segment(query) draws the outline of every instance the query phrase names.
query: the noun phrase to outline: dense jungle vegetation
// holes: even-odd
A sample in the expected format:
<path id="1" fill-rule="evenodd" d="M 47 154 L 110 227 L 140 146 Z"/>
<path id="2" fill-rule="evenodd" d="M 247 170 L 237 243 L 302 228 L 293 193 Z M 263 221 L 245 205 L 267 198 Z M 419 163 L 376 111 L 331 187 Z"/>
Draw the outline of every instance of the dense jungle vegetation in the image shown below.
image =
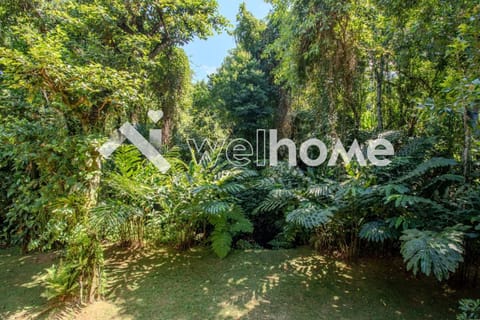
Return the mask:
<path id="1" fill-rule="evenodd" d="M 401 256 L 408 272 L 430 276 L 454 286 L 478 286 L 480 253 L 480 3 L 473 0 L 368 0 L 269 0 L 273 8 L 265 20 L 256 19 L 244 4 L 240 6 L 236 24 L 221 17 L 215 0 L 2 0 L 0 7 L 0 246 L 21 248 L 23 253 L 61 251 L 61 261 L 43 271 L 44 296 L 52 301 L 95 301 L 106 294 L 105 249 L 113 244 L 131 248 L 166 247 L 184 251 L 201 246 L 211 248 L 221 262 L 235 249 L 286 249 L 307 245 L 340 261 Z M 220 142 L 240 138 L 255 142 L 258 129 L 278 129 L 278 139 L 287 138 L 299 145 L 309 138 L 321 139 L 330 150 L 339 139 L 348 147 L 356 140 L 364 150 L 373 139 L 387 139 L 395 146 L 395 153 L 386 167 L 339 161 L 336 166 L 308 166 L 298 159 L 298 166 L 288 166 L 286 149 L 280 148 L 278 166 L 250 164 L 240 167 L 228 161 L 232 150 Z M 196 38 L 204 38 L 231 28 L 237 44 L 209 80 L 194 82 L 184 46 Z M 153 128 L 162 128 L 162 153 L 171 164 L 171 169 L 163 175 L 133 145 L 126 142 L 107 160 L 97 150 L 127 120 L 145 137 Z M 480 301 L 462 300 L 459 320 L 480 318 Z M 163 118 L 157 125 L 148 118 L 148 110 L 162 110 Z M 208 139 L 213 143 L 203 145 L 204 157 L 188 141 Z M 320 155 L 317 148 L 307 150 L 312 160 Z"/>

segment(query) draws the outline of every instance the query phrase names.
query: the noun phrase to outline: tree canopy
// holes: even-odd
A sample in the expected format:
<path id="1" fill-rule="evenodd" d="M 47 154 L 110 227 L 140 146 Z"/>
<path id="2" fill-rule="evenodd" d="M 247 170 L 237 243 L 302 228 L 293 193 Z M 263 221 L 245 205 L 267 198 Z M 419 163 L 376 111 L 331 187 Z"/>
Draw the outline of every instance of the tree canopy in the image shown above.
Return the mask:
<path id="1" fill-rule="evenodd" d="M 215 0 L 61 0 L 3 0 L 0 7 L 0 244 L 19 246 L 25 251 L 63 249 L 63 263 L 48 269 L 45 278 L 48 299 L 75 297 L 86 302 L 104 294 L 104 243 L 120 243 L 126 246 L 167 245 L 183 251 L 196 245 L 207 245 L 222 259 L 234 249 L 287 248 L 308 244 L 316 249 L 347 259 L 369 254 L 379 259 L 386 253 L 402 256 L 407 270 L 444 280 L 453 278 L 464 283 L 478 280 L 480 225 L 480 135 L 478 114 L 480 105 L 480 4 L 476 1 L 423 0 L 419 1 L 383 0 L 270 0 L 271 10 L 266 19 L 257 19 L 243 3 L 239 8 L 236 25 L 230 31 L 236 42 L 216 72 L 199 82 L 192 81 L 190 63 L 183 46 L 195 39 L 205 39 L 228 28 L 228 22 L 219 12 Z M 329 150 L 341 141 L 358 146 L 365 154 L 374 140 L 387 139 L 396 149 L 389 166 L 362 165 L 355 161 L 312 167 L 298 159 L 298 166 L 289 165 L 284 148 L 279 148 L 280 165 L 250 163 L 242 167 L 229 161 L 232 151 L 223 140 L 244 139 L 254 144 L 258 130 L 277 130 L 279 139 L 299 145 L 308 138 L 320 139 Z M 109 159 L 103 159 L 98 148 L 126 121 L 144 136 L 162 127 L 162 153 L 171 165 L 171 170 L 163 175 L 128 141 Z M 148 117 L 149 111 L 162 111 L 162 122 L 158 124 Z M 321 148 L 306 148 L 309 158 L 321 157 Z M 465 314 L 477 304 L 462 302 Z"/>

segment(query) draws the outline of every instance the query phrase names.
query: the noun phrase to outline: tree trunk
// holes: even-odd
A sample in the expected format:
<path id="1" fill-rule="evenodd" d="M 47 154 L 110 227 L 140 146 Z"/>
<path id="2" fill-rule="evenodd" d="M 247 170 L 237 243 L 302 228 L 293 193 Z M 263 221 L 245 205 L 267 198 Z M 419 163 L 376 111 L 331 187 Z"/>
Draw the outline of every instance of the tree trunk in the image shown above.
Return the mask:
<path id="1" fill-rule="evenodd" d="M 284 89 L 280 89 L 279 95 L 280 93 L 279 105 L 276 122 L 277 122 L 276 126 L 278 130 L 280 138 L 290 138 L 292 133 L 292 127 L 290 111 L 291 103 L 289 93 Z"/>
<path id="2" fill-rule="evenodd" d="M 383 56 L 381 56 L 377 66 L 375 67 L 376 89 L 377 94 L 376 95 L 376 101 L 377 123 L 377 130 L 378 132 L 382 132 L 384 128 L 383 127 L 383 119 L 382 106 L 383 90 L 384 70 L 384 66 L 385 62 Z"/>
<path id="3" fill-rule="evenodd" d="M 471 154 L 472 136 L 471 121 L 467 107 L 465 107 L 464 110 L 464 141 L 463 164 L 463 174 L 467 182 L 469 180 L 471 168 Z"/>
<path id="4" fill-rule="evenodd" d="M 165 112 L 165 115 L 163 119 L 162 134 L 162 145 L 165 146 L 169 146 L 171 145 L 174 127 L 174 119 L 173 114 L 168 114 L 168 116 Z"/>

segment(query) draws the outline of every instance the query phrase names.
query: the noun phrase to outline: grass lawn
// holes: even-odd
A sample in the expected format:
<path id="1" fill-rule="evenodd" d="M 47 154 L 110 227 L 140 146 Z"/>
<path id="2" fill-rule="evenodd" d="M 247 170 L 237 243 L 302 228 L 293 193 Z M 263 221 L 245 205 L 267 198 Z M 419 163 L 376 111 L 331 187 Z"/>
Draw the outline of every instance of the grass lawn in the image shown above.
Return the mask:
<path id="1" fill-rule="evenodd" d="M 164 250 L 140 252 L 128 251 L 109 255 L 107 271 L 109 278 L 107 299 L 82 308 L 64 308 L 55 311 L 59 317 L 72 319 L 298 319 L 455 319 L 458 298 L 472 296 L 473 292 L 457 292 L 426 278 L 415 279 L 405 271 L 402 261 L 361 259 L 357 262 L 349 264 L 319 255 L 306 248 L 291 250 L 267 251 L 237 251 L 222 261 L 205 249 L 196 249 L 186 253 Z M 0 319 L 21 319 L 31 317 L 51 318 L 45 310 L 45 300 L 39 296 L 43 289 L 39 282 L 39 276 L 43 269 L 51 265 L 54 258 L 50 255 L 35 254 L 21 257 L 16 250 L 0 250 Z"/>

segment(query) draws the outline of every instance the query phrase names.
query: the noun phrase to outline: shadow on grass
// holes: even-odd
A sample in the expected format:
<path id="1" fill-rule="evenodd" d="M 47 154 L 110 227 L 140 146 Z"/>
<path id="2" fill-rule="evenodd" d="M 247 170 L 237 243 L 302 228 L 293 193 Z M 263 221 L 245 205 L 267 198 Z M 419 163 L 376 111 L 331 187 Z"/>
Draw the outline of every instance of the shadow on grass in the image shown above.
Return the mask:
<path id="1" fill-rule="evenodd" d="M 40 297 L 45 288 L 41 285 L 41 276 L 43 275 L 44 269 L 50 267 L 54 262 L 56 258 L 56 254 L 32 254 L 21 256 L 18 248 L 0 250 L 0 319 L 15 319 L 32 318 L 44 311 L 46 304 L 46 299 Z"/>
<path id="2" fill-rule="evenodd" d="M 223 260 L 219 260 L 207 250 L 199 249 L 181 253 L 169 250 L 143 252 L 123 252 L 112 255 L 108 261 L 109 293 L 106 301 L 88 307 L 77 313 L 76 318 L 85 319 L 299 319 L 454 319 L 457 302 L 462 293 L 450 291 L 431 279 L 414 279 L 405 271 L 401 261 L 364 260 L 360 263 L 350 265 L 321 256 L 306 248 L 293 250 L 235 252 Z"/>

